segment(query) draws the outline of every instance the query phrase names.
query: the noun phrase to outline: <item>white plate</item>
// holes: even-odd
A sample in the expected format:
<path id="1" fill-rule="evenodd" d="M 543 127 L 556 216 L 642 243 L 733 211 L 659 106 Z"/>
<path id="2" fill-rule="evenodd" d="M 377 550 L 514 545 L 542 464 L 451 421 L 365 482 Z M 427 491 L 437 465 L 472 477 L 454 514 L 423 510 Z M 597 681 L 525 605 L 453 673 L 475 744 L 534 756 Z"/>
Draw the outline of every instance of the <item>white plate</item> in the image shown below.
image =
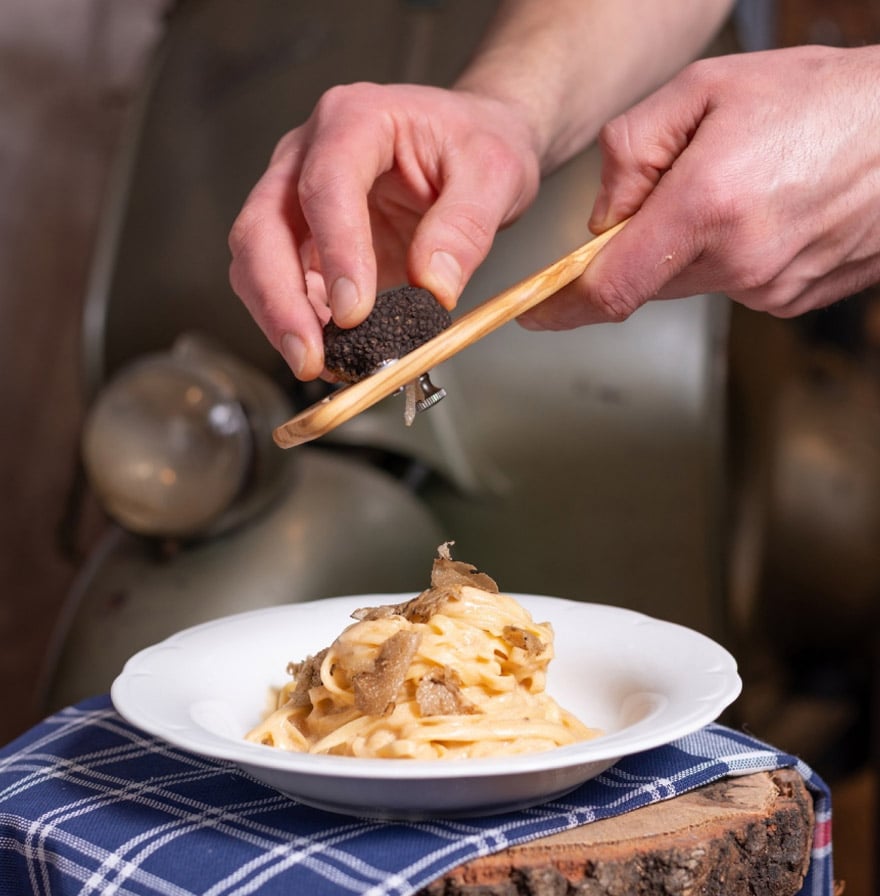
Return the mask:
<path id="1" fill-rule="evenodd" d="M 299 754 L 243 741 L 244 734 L 260 720 L 270 687 L 285 684 L 287 662 L 304 658 L 334 641 L 356 608 L 401 602 L 413 595 L 361 595 L 301 603 L 244 613 L 193 627 L 131 657 L 114 683 L 110 694 L 117 710 L 126 720 L 178 747 L 205 756 L 231 761 L 254 777 L 304 803 L 334 812 L 380 818 L 420 818 L 437 816 L 490 814 L 527 807 L 559 796 L 605 770 L 622 757 L 670 742 L 714 720 L 739 695 L 741 683 L 733 657 L 715 642 L 690 629 L 619 608 L 542 596 L 514 595 L 538 621 L 551 621 L 555 631 L 556 656 L 549 667 L 548 692 L 589 726 L 606 732 L 594 740 L 532 755 L 443 761 L 370 759 Z"/>

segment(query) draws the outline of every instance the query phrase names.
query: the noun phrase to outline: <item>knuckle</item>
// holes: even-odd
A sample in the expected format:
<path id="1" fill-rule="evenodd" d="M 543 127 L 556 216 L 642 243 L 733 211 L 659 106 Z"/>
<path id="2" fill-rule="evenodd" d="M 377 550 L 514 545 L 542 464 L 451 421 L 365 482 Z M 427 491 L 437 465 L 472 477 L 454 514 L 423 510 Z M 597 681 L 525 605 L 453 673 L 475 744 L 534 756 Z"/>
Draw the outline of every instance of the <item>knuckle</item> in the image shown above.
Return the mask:
<path id="1" fill-rule="evenodd" d="M 258 306 L 258 302 L 254 301 L 252 285 L 251 285 L 249 273 L 246 266 L 242 262 L 240 256 L 234 256 L 229 265 L 228 270 L 229 283 L 234 293 L 245 303 L 246 307 L 250 310 Z"/>
<path id="2" fill-rule="evenodd" d="M 734 273 L 734 277 L 738 291 L 748 294 L 755 294 L 759 293 L 767 299 L 778 300 L 778 287 L 773 283 L 777 272 L 775 266 L 771 266 L 767 261 L 752 254 L 747 257 L 743 257 Z"/>
<path id="3" fill-rule="evenodd" d="M 304 164 L 296 185 L 297 196 L 301 207 L 305 208 L 318 201 L 332 192 L 335 183 L 340 179 L 338 174 L 319 160 L 313 160 Z"/>
<path id="4" fill-rule="evenodd" d="M 317 122 L 328 118 L 333 119 L 349 104 L 349 97 L 353 97 L 357 91 L 358 85 L 349 84 L 347 85 L 334 85 L 329 88 L 320 96 L 315 105 L 312 116 Z"/>
<path id="5" fill-rule="evenodd" d="M 498 135 L 494 133 L 483 133 L 475 137 L 479 142 L 477 153 L 481 159 L 485 169 L 490 176 L 504 175 L 512 170 L 513 152 L 507 143 Z"/>
<path id="6" fill-rule="evenodd" d="M 254 234 L 259 232 L 263 217 L 262 213 L 255 210 L 251 204 L 246 204 L 239 213 L 231 226 L 228 237 L 228 246 L 234 259 L 246 253 L 254 237 Z"/>
<path id="7" fill-rule="evenodd" d="M 716 80 L 716 73 L 724 62 L 711 58 L 696 59 L 685 66 L 676 77 L 679 82 L 687 90 L 697 90 L 700 86 Z"/>
<path id="8" fill-rule="evenodd" d="M 351 83 L 332 85 L 318 99 L 310 117 L 318 128 L 345 120 L 352 114 L 358 115 L 374 104 L 377 96 L 383 89 L 381 85 L 363 81 Z"/>
<path id="9" fill-rule="evenodd" d="M 612 165 L 612 170 L 616 172 L 626 172 L 637 181 L 641 181 L 652 187 L 656 184 L 664 171 L 668 168 L 670 156 L 669 149 L 651 135 L 640 136 L 634 132 L 630 113 L 625 113 L 617 118 L 605 124 L 601 130 L 598 139 L 604 159 Z"/>
<path id="10" fill-rule="evenodd" d="M 485 219 L 485 213 L 483 209 L 475 204 L 460 202 L 449 210 L 447 217 L 447 226 L 459 239 L 465 248 L 472 250 L 481 255 L 488 251 L 494 237 L 494 232 Z"/>
<path id="11" fill-rule="evenodd" d="M 295 156 L 298 152 L 301 140 L 300 128 L 288 132 L 279 139 L 270 157 L 270 164 L 275 164 L 289 156 Z"/>
<path id="12" fill-rule="evenodd" d="M 797 316 L 799 312 L 795 300 L 796 296 L 794 291 L 779 280 L 762 280 L 752 287 L 746 283 L 742 288 L 731 293 L 731 298 L 748 308 L 766 313 L 773 317 L 785 319 Z"/>
<path id="13" fill-rule="evenodd" d="M 777 319 L 791 319 L 797 317 L 801 312 L 797 307 L 795 303 L 786 299 L 774 299 L 769 306 L 765 306 L 766 312 Z"/>
<path id="14" fill-rule="evenodd" d="M 540 176 L 536 158 L 532 166 L 529 159 L 524 162 L 523 155 L 517 151 L 505 136 L 493 131 L 476 135 L 474 139 L 480 141 L 472 156 L 479 159 L 482 170 L 490 183 L 490 189 L 497 189 L 517 195 L 525 195 L 537 186 Z"/>
<path id="15" fill-rule="evenodd" d="M 626 320 L 639 308 L 641 303 L 637 299 L 631 286 L 617 281 L 611 278 L 603 278 L 602 282 L 595 285 L 593 292 L 593 303 L 601 313 L 602 319 L 612 323 L 620 323 Z"/>
<path id="16" fill-rule="evenodd" d="M 598 135 L 598 142 L 605 154 L 615 157 L 624 152 L 628 153 L 630 144 L 628 137 L 628 121 L 626 113 L 605 123 L 601 128 Z"/>

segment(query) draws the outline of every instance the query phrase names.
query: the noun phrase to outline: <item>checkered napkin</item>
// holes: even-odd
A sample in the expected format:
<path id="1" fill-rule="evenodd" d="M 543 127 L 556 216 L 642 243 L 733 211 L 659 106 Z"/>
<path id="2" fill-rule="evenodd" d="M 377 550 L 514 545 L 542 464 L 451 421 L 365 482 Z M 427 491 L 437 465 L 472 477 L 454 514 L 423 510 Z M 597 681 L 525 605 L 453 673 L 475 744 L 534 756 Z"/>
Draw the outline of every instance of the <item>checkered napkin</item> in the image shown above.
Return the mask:
<path id="1" fill-rule="evenodd" d="M 305 807 L 255 781 L 232 766 L 177 750 L 123 722 L 106 697 L 99 697 L 53 715 L 0 751 L 0 892 L 5 896 L 234 896 L 265 896 L 365 894 L 372 896 L 408 896 L 461 863 L 525 841 L 674 796 L 724 776 L 794 766 L 802 774 L 814 797 L 817 823 L 811 866 L 802 894 L 829 896 L 832 888 L 829 792 L 823 782 L 797 759 L 720 725 L 711 725 L 672 744 L 628 758 L 561 799 L 527 810 L 480 819 L 396 823 L 350 818 Z"/>

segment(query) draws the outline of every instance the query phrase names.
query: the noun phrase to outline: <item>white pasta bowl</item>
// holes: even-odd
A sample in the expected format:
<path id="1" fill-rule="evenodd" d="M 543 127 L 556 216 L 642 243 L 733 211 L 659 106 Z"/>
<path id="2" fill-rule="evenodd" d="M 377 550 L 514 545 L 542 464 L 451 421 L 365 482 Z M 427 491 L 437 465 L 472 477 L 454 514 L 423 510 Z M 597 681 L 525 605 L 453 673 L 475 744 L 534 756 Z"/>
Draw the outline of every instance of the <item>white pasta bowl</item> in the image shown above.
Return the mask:
<path id="1" fill-rule="evenodd" d="M 595 739 L 543 752 L 509 757 L 435 760 L 369 759 L 296 753 L 244 741 L 245 734 L 263 718 L 270 690 L 287 682 L 286 665 L 328 646 L 351 620 L 349 615 L 359 607 L 398 603 L 412 596 L 385 594 L 333 598 L 242 613 L 190 628 L 133 655 L 113 684 L 111 694 L 115 708 L 127 721 L 175 746 L 200 755 L 233 762 L 255 778 L 305 804 L 346 815 L 393 819 L 492 814 L 524 808 L 561 796 L 610 767 L 622 757 L 665 744 L 711 723 L 738 695 L 742 687 L 734 658 L 716 642 L 693 630 L 621 608 L 535 595 L 512 594 L 539 622 L 550 621 L 555 631 L 555 655 L 548 672 L 547 692 L 588 726 L 604 732 Z"/>

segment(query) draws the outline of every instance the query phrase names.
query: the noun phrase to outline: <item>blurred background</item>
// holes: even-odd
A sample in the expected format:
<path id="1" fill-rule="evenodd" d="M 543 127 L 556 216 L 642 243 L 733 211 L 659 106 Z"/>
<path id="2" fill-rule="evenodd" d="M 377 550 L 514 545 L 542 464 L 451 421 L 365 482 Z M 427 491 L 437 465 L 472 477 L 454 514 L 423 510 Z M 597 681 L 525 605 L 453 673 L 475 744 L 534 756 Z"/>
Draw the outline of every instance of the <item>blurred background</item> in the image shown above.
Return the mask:
<path id="1" fill-rule="evenodd" d="M 451 395 L 404 433 L 394 401 L 320 445 L 279 457 L 266 446 L 270 425 L 321 394 L 290 382 L 226 286 L 226 229 L 281 133 L 302 119 L 325 85 L 361 77 L 445 83 L 462 63 L 492 11 L 491 2 L 326 3 L 318 13 L 297 4 L 196 0 L 6 0 L 0 23 L 0 411 L 5 424 L 0 456 L 0 678 L 3 682 L 0 742 L 6 743 L 55 707 L 103 689 L 132 651 L 192 622 L 269 603 L 357 591 L 421 589 L 437 542 L 454 537 L 458 555 L 493 573 L 506 590 L 539 591 L 627 605 L 707 631 L 730 646 L 742 664 L 746 688 L 729 721 L 806 758 L 833 786 L 837 874 L 850 894 L 874 893 L 877 609 L 880 586 L 880 306 L 873 290 L 820 314 L 789 322 L 767 320 L 709 296 L 646 310 L 622 327 L 547 338 L 511 329 L 465 354 L 437 375 Z M 596 183 L 597 159 L 590 151 L 549 181 L 535 210 L 501 239 L 462 303 L 480 301 L 583 241 L 583 219 Z M 774 16 L 725 32 L 713 53 L 756 42 L 855 45 L 880 39 L 880 6 L 855 0 L 779 0 Z M 165 476 L 159 503 L 147 466 Z M 169 448 L 165 423 L 173 417 L 180 438 Z M 552 445 L 553 470 L 541 462 Z"/>

